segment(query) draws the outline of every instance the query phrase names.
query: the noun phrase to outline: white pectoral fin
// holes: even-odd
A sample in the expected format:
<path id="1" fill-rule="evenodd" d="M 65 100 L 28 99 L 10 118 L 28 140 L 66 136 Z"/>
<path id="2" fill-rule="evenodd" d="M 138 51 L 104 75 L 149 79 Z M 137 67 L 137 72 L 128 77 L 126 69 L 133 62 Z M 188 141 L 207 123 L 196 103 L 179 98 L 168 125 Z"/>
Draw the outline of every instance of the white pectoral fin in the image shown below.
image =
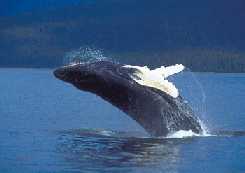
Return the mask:
<path id="1" fill-rule="evenodd" d="M 163 66 L 154 70 L 154 71 L 159 72 L 160 72 L 163 77 L 166 78 L 170 76 L 178 73 L 184 70 L 185 68 L 185 66 L 181 64 L 178 64 L 174 65 L 165 67 Z"/>
<path id="2" fill-rule="evenodd" d="M 174 84 L 166 79 L 167 77 L 183 71 L 185 67 L 181 64 L 178 64 L 174 65 L 166 67 L 162 66 L 153 70 L 151 70 L 146 66 L 143 67 L 137 66 L 126 65 L 123 67 L 128 68 L 133 68 L 138 69 L 138 73 L 137 71 L 134 75 L 135 75 L 140 79 L 136 79 L 133 77 L 132 76 L 133 80 L 134 80 L 141 85 L 143 85 L 156 88 L 170 95 L 175 98 L 176 98 L 179 96 L 179 92 L 177 88 L 176 88 Z"/>
<path id="3" fill-rule="evenodd" d="M 165 68 L 166 70 L 166 75 L 167 73 L 166 77 L 179 73 L 185 69 L 184 65 L 180 64 L 176 64 L 176 65 L 169 66 Z"/>

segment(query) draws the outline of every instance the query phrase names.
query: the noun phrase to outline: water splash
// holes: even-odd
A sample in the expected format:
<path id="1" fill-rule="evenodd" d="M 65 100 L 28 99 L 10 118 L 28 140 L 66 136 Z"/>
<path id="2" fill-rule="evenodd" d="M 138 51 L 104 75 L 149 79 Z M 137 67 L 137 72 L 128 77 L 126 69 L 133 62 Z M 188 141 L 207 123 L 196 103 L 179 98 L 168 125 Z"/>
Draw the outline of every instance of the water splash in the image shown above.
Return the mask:
<path id="1" fill-rule="evenodd" d="M 206 96 L 205 91 L 202 85 L 197 77 L 195 73 L 191 72 L 191 70 L 187 68 L 183 71 L 184 72 L 179 73 L 173 77 L 170 77 L 169 80 L 175 83 L 175 84 L 179 89 L 180 94 L 191 107 L 195 114 L 198 118 L 199 124 L 200 124 L 203 131 L 202 135 L 206 135 L 210 134 L 208 127 L 205 125 L 207 124 L 206 117 L 207 110 L 206 101 Z"/>
<path id="2" fill-rule="evenodd" d="M 209 133 L 208 133 L 203 129 L 204 130 L 202 134 L 200 134 L 196 133 L 191 130 L 180 130 L 173 133 L 166 135 L 168 136 L 163 138 L 183 138 L 198 137 L 204 137 L 215 136 L 213 135 Z"/>
<path id="3" fill-rule="evenodd" d="M 180 130 L 178 131 L 170 134 L 165 138 L 184 138 L 191 137 L 200 136 L 200 134 L 195 133 L 191 130 L 185 131 L 187 130 Z"/>
<path id="4" fill-rule="evenodd" d="M 186 102 L 191 105 L 191 106 L 195 112 L 197 114 L 202 117 L 203 116 L 205 116 L 206 112 L 206 95 L 201 83 L 199 81 L 194 73 L 190 71 L 191 70 L 187 68 L 181 73 L 179 73 L 173 77 L 170 77 L 169 80 L 174 82 L 179 89 L 180 90 L 180 94 L 185 98 Z"/>
<path id="5" fill-rule="evenodd" d="M 86 63 L 107 60 L 105 61 L 110 61 L 112 60 L 104 55 L 102 50 L 90 47 L 80 47 L 80 48 L 76 50 L 72 50 L 72 51 L 66 53 L 63 59 L 63 64 L 66 65 L 70 65 Z"/>

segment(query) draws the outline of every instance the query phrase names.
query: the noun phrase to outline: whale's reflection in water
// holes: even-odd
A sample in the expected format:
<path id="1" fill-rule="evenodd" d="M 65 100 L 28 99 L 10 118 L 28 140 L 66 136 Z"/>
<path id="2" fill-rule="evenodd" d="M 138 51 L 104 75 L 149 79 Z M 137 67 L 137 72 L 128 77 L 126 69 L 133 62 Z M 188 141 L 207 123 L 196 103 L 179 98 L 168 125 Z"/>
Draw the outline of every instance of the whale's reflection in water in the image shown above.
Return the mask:
<path id="1" fill-rule="evenodd" d="M 99 131 L 77 130 L 75 131 L 63 132 L 59 138 L 59 142 L 57 146 L 57 150 L 64 155 L 64 162 L 69 163 L 71 167 L 67 169 L 78 171 L 86 171 L 115 172 L 116 170 L 125 171 L 135 170 L 143 168 L 145 172 L 148 169 L 158 171 L 156 170 L 176 172 L 177 166 L 180 160 L 180 144 L 189 143 L 192 139 L 170 139 L 148 138 L 143 138 L 127 137 L 127 134 L 122 134 L 113 132 Z"/>

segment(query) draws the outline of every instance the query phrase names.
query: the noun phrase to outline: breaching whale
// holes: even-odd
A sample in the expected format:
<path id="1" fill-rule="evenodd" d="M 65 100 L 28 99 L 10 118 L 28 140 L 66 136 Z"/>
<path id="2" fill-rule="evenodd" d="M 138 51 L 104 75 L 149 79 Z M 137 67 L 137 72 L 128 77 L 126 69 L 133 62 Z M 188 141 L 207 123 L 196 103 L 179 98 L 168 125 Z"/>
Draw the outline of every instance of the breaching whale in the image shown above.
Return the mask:
<path id="1" fill-rule="evenodd" d="M 170 82 L 165 78 L 184 69 L 181 65 L 166 67 L 162 67 L 151 71 L 146 67 L 130 66 L 107 61 L 97 61 L 95 62 L 91 62 L 75 64 L 61 67 L 54 71 L 54 75 L 61 80 L 73 84 L 76 88 L 93 93 L 101 97 L 127 114 L 136 121 L 152 136 L 166 136 L 170 133 L 173 133 L 180 130 L 191 130 L 198 134 L 202 133 L 202 129 L 198 119 L 194 114 L 190 107 L 179 94 L 173 83 Z"/>

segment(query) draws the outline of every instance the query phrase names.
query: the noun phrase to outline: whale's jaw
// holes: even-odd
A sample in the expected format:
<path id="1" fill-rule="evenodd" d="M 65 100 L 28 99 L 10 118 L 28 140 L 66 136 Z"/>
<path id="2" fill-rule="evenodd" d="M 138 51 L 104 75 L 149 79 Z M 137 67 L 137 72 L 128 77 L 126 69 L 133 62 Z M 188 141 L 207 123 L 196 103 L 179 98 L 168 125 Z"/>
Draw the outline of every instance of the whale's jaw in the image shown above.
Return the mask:
<path id="1" fill-rule="evenodd" d="M 151 136 L 166 136 L 170 133 L 181 130 L 190 130 L 198 134 L 202 133 L 202 129 L 198 119 L 194 114 L 192 110 L 184 101 L 181 96 L 175 98 L 168 94 L 157 88 L 141 85 L 135 81 L 132 77 L 138 69 L 132 68 L 125 68 L 125 65 L 118 64 L 106 61 L 97 61 L 99 62 L 88 63 L 62 67 L 54 71 L 54 75 L 59 79 L 72 84 L 80 90 L 91 92 L 101 97 L 127 114 L 141 125 Z"/>

